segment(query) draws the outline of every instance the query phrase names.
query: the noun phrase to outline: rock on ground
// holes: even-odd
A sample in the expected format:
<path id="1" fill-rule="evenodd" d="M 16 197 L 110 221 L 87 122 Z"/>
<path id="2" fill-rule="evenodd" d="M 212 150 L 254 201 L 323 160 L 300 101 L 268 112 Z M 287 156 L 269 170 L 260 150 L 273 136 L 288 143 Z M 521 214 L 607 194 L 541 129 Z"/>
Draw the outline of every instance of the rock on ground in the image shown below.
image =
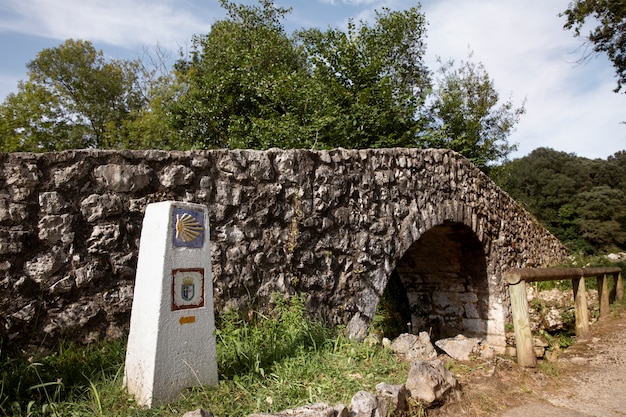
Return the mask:
<path id="1" fill-rule="evenodd" d="M 395 411 L 399 412 L 408 411 L 408 399 L 410 394 L 404 385 L 392 385 L 385 383 L 380 383 L 376 385 L 376 389 L 379 396 L 390 399 Z"/>
<path id="2" fill-rule="evenodd" d="M 363 391 L 358 391 L 353 397 L 351 403 L 351 410 L 350 417 L 386 417 L 388 414 L 388 406 L 387 401 L 383 398 L 378 398 L 369 392 Z"/>
<path id="3" fill-rule="evenodd" d="M 429 404 L 444 401 L 450 398 L 456 399 L 460 393 L 460 384 L 454 375 L 444 367 L 443 363 L 439 359 L 426 361 L 416 360 L 412 362 L 407 381 L 405 385 L 411 394 L 411 397 Z"/>
<path id="4" fill-rule="evenodd" d="M 330 406 L 325 403 L 317 403 L 288 410 L 273 414 L 253 414 L 248 417 L 327 417 L 347 417 L 349 416 L 347 408 L 343 405 Z"/>
<path id="5" fill-rule="evenodd" d="M 411 334 L 402 334 L 395 339 L 391 344 L 391 348 L 394 353 L 404 356 L 408 360 L 428 360 L 437 358 L 437 354 L 432 344 L 428 333 L 424 332 L 420 332 L 419 335 Z"/>
<path id="6" fill-rule="evenodd" d="M 481 339 L 475 338 L 467 338 L 460 334 L 453 338 L 441 339 L 435 342 L 436 346 L 443 350 L 447 354 L 451 357 L 456 360 L 464 361 L 469 360 L 471 355 L 478 353 Z"/>
<path id="7" fill-rule="evenodd" d="M 190 411 L 184 414 L 182 417 L 214 417 L 214 415 L 209 411 L 200 408 L 193 411 Z"/>

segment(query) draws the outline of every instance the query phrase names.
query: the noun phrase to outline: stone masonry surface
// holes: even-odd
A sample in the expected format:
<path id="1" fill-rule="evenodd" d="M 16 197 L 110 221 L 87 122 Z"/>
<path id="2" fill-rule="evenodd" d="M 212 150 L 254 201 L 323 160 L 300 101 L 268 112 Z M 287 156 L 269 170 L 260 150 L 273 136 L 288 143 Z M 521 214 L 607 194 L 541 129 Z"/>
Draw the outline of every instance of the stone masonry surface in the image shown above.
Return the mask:
<path id="1" fill-rule="evenodd" d="M 509 317 L 507 290 L 500 273 L 510 267 L 542 267 L 563 259 L 566 248 L 470 162 L 452 151 L 405 149 L 357 150 L 338 149 L 325 151 L 291 150 L 223 150 L 190 152 L 86 150 L 36 154 L 0 154 L 0 336 L 4 348 L 50 346 L 61 338 L 86 342 L 100 338 L 114 338 L 127 335 L 143 212 L 148 203 L 173 200 L 206 204 L 209 209 L 215 304 L 217 314 L 227 308 L 264 307 L 272 293 L 306 293 L 309 311 L 325 315 L 332 323 L 348 323 L 351 334 L 362 335 L 374 316 L 376 305 L 392 273 L 405 254 L 427 231 L 447 224 L 449 236 L 458 230 L 477 242 L 479 255 L 484 255 L 484 291 L 461 297 L 472 286 L 461 282 L 453 295 L 432 296 L 442 304 L 465 298 L 466 308 L 440 307 L 459 315 L 469 324 L 470 309 L 487 323 L 481 330 L 503 340 L 505 320 Z M 474 272 L 442 266 L 443 279 Z M 430 256 L 413 254 L 410 262 L 423 262 Z M 423 275 L 436 276 L 432 264 Z M 480 311 L 481 296 L 490 306 Z"/>

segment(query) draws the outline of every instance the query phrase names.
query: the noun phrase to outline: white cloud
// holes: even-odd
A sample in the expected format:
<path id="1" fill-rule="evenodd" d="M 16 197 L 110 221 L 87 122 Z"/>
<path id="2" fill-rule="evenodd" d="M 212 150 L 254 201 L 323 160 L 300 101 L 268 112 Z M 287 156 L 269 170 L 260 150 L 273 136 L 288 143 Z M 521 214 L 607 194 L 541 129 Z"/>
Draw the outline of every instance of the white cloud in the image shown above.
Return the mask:
<path id="1" fill-rule="evenodd" d="M 158 44 L 162 47 L 172 50 L 176 50 L 190 39 L 191 34 L 209 32 L 212 13 L 205 10 L 194 10 L 189 3 L 170 0 L 149 1 L 145 0 L 93 0 L 88 2 L 83 0 L 65 0 L 61 2 L 52 2 L 48 0 L 4 0 L 4 12 L 0 20 L 0 30 L 63 40 L 70 38 L 81 38 L 96 42 L 103 42 L 120 47 L 131 48 L 143 45 L 150 47 Z"/>
<path id="2" fill-rule="evenodd" d="M 519 143 L 519 152 L 514 156 L 523 156 L 538 147 L 545 146 L 590 157 L 605 157 L 626 147 L 626 126 L 620 123 L 626 116 L 623 111 L 625 97 L 612 92 L 614 81 L 612 69 L 604 57 L 594 62 L 577 66 L 572 63 L 580 57 L 578 47 L 581 41 L 562 29 L 563 19 L 557 15 L 567 8 L 568 1 L 519 0 L 503 2 L 499 0 L 432 0 L 425 3 L 424 11 L 430 24 L 428 30 L 428 66 L 436 69 L 435 54 L 445 59 L 452 58 L 458 61 L 466 58 L 468 49 L 474 51 L 473 60 L 483 62 L 502 98 L 512 96 L 514 103 L 520 103 L 526 98 L 526 111 L 510 140 Z"/>

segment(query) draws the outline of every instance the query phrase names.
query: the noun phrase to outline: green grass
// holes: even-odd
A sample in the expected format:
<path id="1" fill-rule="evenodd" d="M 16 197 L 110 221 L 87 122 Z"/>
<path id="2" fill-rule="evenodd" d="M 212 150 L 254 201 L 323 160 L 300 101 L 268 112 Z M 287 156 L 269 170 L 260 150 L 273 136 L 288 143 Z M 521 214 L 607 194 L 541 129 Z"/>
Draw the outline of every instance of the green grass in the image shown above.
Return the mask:
<path id="1" fill-rule="evenodd" d="M 289 299 L 274 297 L 272 313 L 265 315 L 253 311 L 246 314 L 229 312 L 218 317 L 217 346 L 220 381 L 217 386 L 191 388 L 183 392 L 180 400 L 164 406 L 148 410 L 137 406 L 121 385 L 125 353 L 125 341 L 110 342 L 86 347 L 63 345 L 53 354 L 40 358 L 10 357 L 4 354 L 0 358 L 0 415 L 42 416 L 179 416 L 186 412 L 200 407 L 211 410 L 216 416 L 243 416 L 257 412 L 275 412 L 302 405 L 322 401 L 330 404 L 349 403 L 352 396 L 359 390 L 373 391 L 378 382 L 397 384 L 405 382 L 409 366 L 380 346 L 370 346 L 347 339 L 341 329 L 327 327 L 323 322 L 310 319 L 304 306 L 304 298 L 297 296 Z"/>
<path id="2" fill-rule="evenodd" d="M 44 357 L 9 355 L 0 350 L 0 415 L 61 415 L 60 403 L 84 397 L 89 392 L 90 382 L 104 379 L 113 379 L 122 372 L 124 356 L 124 344 L 121 340 L 96 346 L 79 347 L 75 345 L 62 343 L 55 352 Z"/>

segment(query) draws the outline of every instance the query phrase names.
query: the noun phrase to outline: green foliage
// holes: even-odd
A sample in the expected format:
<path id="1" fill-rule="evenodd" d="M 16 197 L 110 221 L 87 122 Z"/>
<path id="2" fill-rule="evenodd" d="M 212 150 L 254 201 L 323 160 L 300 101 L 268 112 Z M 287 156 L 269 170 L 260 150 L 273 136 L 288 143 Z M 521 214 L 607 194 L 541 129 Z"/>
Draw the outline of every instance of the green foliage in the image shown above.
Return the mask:
<path id="1" fill-rule="evenodd" d="M 397 146 L 416 146 L 416 135 L 423 127 L 424 122 L 417 117 L 430 86 L 429 75 L 423 61 L 425 50 L 425 16 L 415 7 L 405 11 L 393 12 L 387 9 L 377 12 L 375 21 L 371 26 L 363 22 L 356 23 L 350 19 L 346 32 L 336 29 L 309 29 L 298 33 L 298 39 L 304 49 L 313 83 L 322 87 L 323 98 L 322 107 L 324 124 L 319 131 L 321 144 L 326 147 L 369 148 Z"/>
<path id="2" fill-rule="evenodd" d="M 592 160 L 546 148 L 539 148 L 526 156 L 503 165 L 492 173 L 492 178 L 506 191 L 533 214 L 546 227 L 574 251 L 590 254 L 615 250 L 623 250 L 626 246 L 626 185 L 625 153 L 620 151 L 605 161 L 598 159 Z"/>
<path id="3" fill-rule="evenodd" d="M 555 334 L 551 334 L 545 331 L 542 334 L 548 343 L 550 349 L 565 349 L 571 346 L 575 343 L 575 317 L 573 312 L 569 312 L 569 314 L 561 314 L 564 324 L 564 330 L 556 333 Z"/>
<path id="4" fill-rule="evenodd" d="M 380 380 L 400 382 L 406 375 L 407 369 L 405 364 L 395 358 L 388 350 L 347 339 L 339 329 L 329 329 L 319 322 L 311 321 L 304 310 L 303 297 L 293 297 L 287 300 L 278 295 L 274 300 L 276 306 L 268 317 L 254 313 L 248 316 L 253 320 L 245 321 L 230 313 L 220 319 L 220 329 L 218 337 L 218 365 L 222 379 L 217 387 L 194 388 L 191 394 L 201 404 L 211 404 L 211 411 L 217 415 L 247 415 L 254 412 L 276 412 L 302 405 L 318 402 L 345 403 L 359 390 L 372 390 Z"/>
<path id="5" fill-rule="evenodd" d="M 324 401 L 332 404 L 349 402 L 351 397 L 359 390 L 373 391 L 376 384 L 383 381 L 393 384 L 403 383 L 408 372 L 408 364 L 397 359 L 389 350 L 349 340 L 340 329 L 327 328 L 323 323 L 311 319 L 305 309 L 303 296 L 285 297 L 278 295 L 272 299 L 273 307 L 266 316 L 253 311 L 243 315 L 228 311 L 218 319 L 217 348 L 220 382 L 216 386 L 192 388 L 184 392 L 180 400 L 164 406 L 146 409 L 137 406 L 122 386 L 122 373 L 125 355 L 123 340 L 85 348 L 63 345 L 57 352 L 43 358 L 14 358 L 4 355 L 0 359 L 0 415 L 53 416 L 77 415 L 179 416 L 188 411 L 201 407 L 210 409 L 217 416 L 239 416 L 262 412 L 276 412 L 301 405 Z"/>
<path id="6" fill-rule="evenodd" d="M 611 188 L 607 185 L 592 187 L 589 191 L 584 191 L 577 194 L 574 200 L 576 207 L 577 218 L 573 223 L 578 226 L 583 238 L 594 247 L 604 246 L 608 248 L 615 247 L 623 247 L 626 242 L 626 197 L 621 190 Z"/>
<path id="7" fill-rule="evenodd" d="M 606 53 L 615 68 L 617 79 L 617 86 L 614 92 L 619 92 L 626 81 L 626 3 L 620 0 L 576 0 L 569 3 L 568 8 L 560 15 L 568 18 L 563 29 L 573 30 L 575 36 L 580 38 L 582 30 L 587 28 L 588 21 L 593 21 L 596 25 L 585 37 L 587 43 L 591 44 L 595 53 Z M 584 55 L 583 60 L 588 57 Z"/>
<path id="8" fill-rule="evenodd" d="M 259 6 L 241 6 L 225 1 L 220 2 L 228 10 L 228 18 L 215 23 L 209 34 L 195 36 L 190 60 L 177 62 L 177 74 L 181 82 L 186 86 L 184 92 L 169 108 L 171 125 L 182 143 L 195 148 L 248 148 L 265 149 L 276 146 L 295 147 L 290 141 L 308 138 L 304 109 L 308 106 L 311 85 L 305 73 L 303 56 L 285 33 L 281 21 L 288 9 L 278 8 L 270 1 L 262 0 Z"/>
<path id="9" fill-rule="evenodd" d="M 169 115 L 169 107 L 181 93 L 183 86 L 172 74 L 156 75 L 154 70 L 142 70 L 146 78 L 145 94 L 147 98 L 146 106 L 133 110 L 117 129 L 109 132 L 112 137 L 107 143 L 112 147 L 123 149 L 162 149 L 166 150 L 189 149 L 189 145 L 178 141 L 179 139 L 173 131 L 168 121 Z"/>
<path id="10" fill-rule="evenodd" d="M 483 67 L 467 65 L 468 70 L 455 71 L 453 78 L 463 85 L 466 106 L 456 110 L 457 114 L 478 119 L 476 124 L 459 124 L 452 129 L 446 115 L 427 109 L 426 102 L 432 91 L 430 73 L 424 63 L 426 21 L 418 6 L 404 11 L 380 10 L 373 23 L 349 21 L 347 30 L 314 28 L 299 31 L 292 38 L 286 34 L 281 23 L 289 9 L 278 8 L 270 1 L 260 0 L 258 6 L 236 5 L 227 1 L 221 2 L 228 12 L 227 18 L 214 24 L 209 34 L 195 37 L 190 59 L 179 61 L 176 66 L 177 79 L 184 87 L 179 97 L 167 104 L 166 109 L 178 146 L 194 148 L 343 148 L 409 147 L 418 146 L 453 147 L 483 168 L 507 155 L 514 147 L 507 143 L 506 138 L 523 109 L 513 109 L 510 101 L 497 108 L 498 97 Z M 436 91 L 433 100 L 442 103 L 444 92 L 444 87 Z M 481 101 L 477 104 L 466 97 L 476 90 Z"/>
<path id="11" fill-rule="evenodd" d="M 239 374 L 250 373 L 265 375 L 267 369 L 280 359 L 316 350 L 317 346 L 335 335 L 323 323 L 310 320 L 305 305 L 305 300 L 303 296 L 294 296 L 289 299 L 279 296 L 274 296 L 272 300 L 274 307 L 269 317 L 253 311 L 245 319 L 241 317 L 239 312 L 229 311 L 219 316 L 219 329 L 216 333 L 219 350 L 219 360 L 218 367 L 222 376 L 227 379 Z"/>
<path id="12" fill-rule="evenodd" d="M 572 282 L 569 278 L 564 280 L 556 280 L 533 282 L 532 285 L 538 292 L 551 290 L 553 289 L 557 289 L 561 291 L 573 290 Z"/>
<path id="13" fill-rule="evenodd" d="M 425 138 L 425 146 L 451 149 L 460 153 L 482 169 L 506 158 L 509 153 L 516 150 L 517 146 L 509 144 L 507 139 L 520 117 L 525 111 L 524 107 L 515 108 L 511 100 L 501 103 L 493 82 L 482 64 L 476 64 L 468 60 L 455 69 L 453 60 L 443 64 L 439 70 L 440 76 L 430 109 L 435 122 L 439 127 L 439 134 Z"/>
<path id="14" fill-rule="evenodd" d="M 70 39 L 58 47 L 43 50 L 28 64 L 29 80 L 18 85 L 18 93 L 9 95 L 0 108 L 0 148 L 5 151 L 44 151 L 80 148 L 117 147 L 113 133 L 129 118 L 131 113 L 144 105 L 144 98 L 136 86 L 138 77 L 138 62 L 107 60 L 101 51 L 96 51 L 90 42 Z"/>

